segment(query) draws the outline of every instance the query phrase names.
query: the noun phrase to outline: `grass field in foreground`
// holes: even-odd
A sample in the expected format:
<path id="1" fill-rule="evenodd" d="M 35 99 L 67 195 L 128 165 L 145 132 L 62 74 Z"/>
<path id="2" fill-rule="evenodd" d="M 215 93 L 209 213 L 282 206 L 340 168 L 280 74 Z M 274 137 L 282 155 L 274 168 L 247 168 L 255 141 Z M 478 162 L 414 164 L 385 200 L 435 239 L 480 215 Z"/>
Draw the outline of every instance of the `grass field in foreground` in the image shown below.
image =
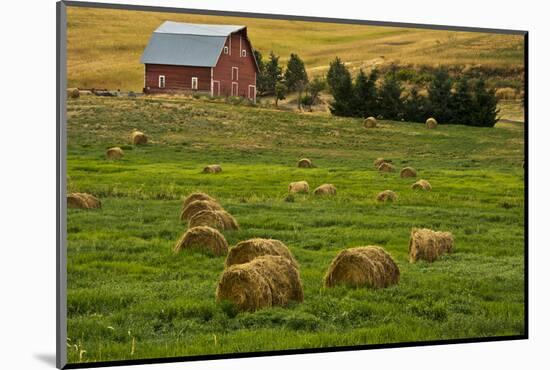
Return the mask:
<path id="1" fill-rule="evenodd" d="M 141 55 L 153 31 L 166 20 L 196 23 L 246 25 L 253 46 L 267 57 L 272 50 L 281 57 L 281 63 L 285 65 L 291 53 L 297 53 L 303 59 L 310 74 L 325 74 L 329 64 L 337 55 L 353 70 L 394 62 L 409 64 L 434 66 L 441 65 L 451 66 L 478 65 L 505 70 L 505 80 L 498 83 L 499 87 L 511 86 L 521 91 L 524 56 L 523 36 L 469 32 L 463 32 L 312 22 L 278 20 L 119 10 L 69 7 L 67 43 L 68 83 L 70 87 L 117 89 L 139 91 L 143 88 L 143 65 L 139 63 Z"/>
<path id="2" fill-rule="evenodd" d="M 103 202 L 102 210 L 68 210 L 68 362 L 113 360 L 415 341 L 512 335 L 524 333 L 524 271 L 523 124 L 500 123 L 493 129 L 444 124 L 432 131 L 419 124 L 383 121 L 378 129 L 365 130 L 358 119 L 270 110 L 179 97 L 105 98 L 85 96 L 68 102 L 68 162 L 69 190 L 95 193 Z M 225 260 L 194 253 L 172 254 L 172 247 L 187 227 L 178 220 L 181 202 L 185 195 L 198 189 L 214 196 L 239 220 L 242 230 L 224 233 L 230 244 L 252 237 L 278 238 L 288 245 L 300 263 L 305 295 L 303 304 L 238 314 L 232 308 L 215 304 L 215 288 Z M 380 245 L 390 252 L 401 269 L 401 284 L 384 290 L 338 288 L 326 290 L 321 281 L 332 258 L 343 248 L 363 245 Z M 407 263 L 408 239 L 411 227 L 426 227 L 454 232 L 457 252 L 433 263 Z M 433 184 L 433 192 L 412 192 L 411 179 L 401 179 L 397 173 L 380 174 L 371 165 L 376 157 L 390 157 L 398 168 L 409 164 Z M 312 187 L 331 182 L 339 189 L 336 198 L 297 196 L 293 202 L 285 201 L 288 182 L 306 179 Z M 129 132 L 137 127 L 150 136 L 149 145 L 134 148 L 127 145 Z M 374 195 L 387 188 L 398 192 L 399 200 L 393 204 L 377 204 Z M 103 158 L 106 147 L 123 145 L 125 158 L 114 163 Z M 200 173 L 203 165 L 221 163 L 224 172 L 216 175 Z M 295 165 L 300 157 L 311 157 L 317 168 L 301 169 Z"/>

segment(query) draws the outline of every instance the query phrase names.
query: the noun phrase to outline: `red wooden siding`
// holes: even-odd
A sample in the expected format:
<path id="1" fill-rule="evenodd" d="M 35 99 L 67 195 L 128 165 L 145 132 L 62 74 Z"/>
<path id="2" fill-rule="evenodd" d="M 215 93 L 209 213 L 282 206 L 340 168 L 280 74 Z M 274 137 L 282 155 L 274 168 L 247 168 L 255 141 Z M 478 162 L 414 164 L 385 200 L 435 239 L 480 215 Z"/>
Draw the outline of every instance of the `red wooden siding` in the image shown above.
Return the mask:
<path id="1" fill-rule="evenodd" d="M 231 96 L 234 83 L 237 82 L 237 95 L 248 98 L 249 89 L 249 85 L 256 86 L 256 69 L 251 46 L 246 37 L 246 33 L 242 31 L 230 35 L 227 40 L 225 46 L 230 47 L 230 53 L 226 54 L 222 51 L 217 64 L 213 71 L 213 77 L 214 81 L 219 81 L 220 85 L 220 95 L 225 96 Z M 232 71 L 233 66 L 238 68 L 238 77 Z M 241 50 L 246 50 L 246 57 L 241 57 Z M 253 99 L 256 97 L 250 97 Z"/>
<path id="2" fill-rule="evenodd" d="M 211 93 L 211 68 L 207 67 L 174 66 L 170 65 L 145 64 L 145 87 L 149 88 L 148 92 L 159 93 L 166 92 L 185 91 L 192 92 L 192 77 L 198 77 L 198 91 Z M 165 87 L 160 89 L 159 85 L 159 75 L 165 75 Z"/>

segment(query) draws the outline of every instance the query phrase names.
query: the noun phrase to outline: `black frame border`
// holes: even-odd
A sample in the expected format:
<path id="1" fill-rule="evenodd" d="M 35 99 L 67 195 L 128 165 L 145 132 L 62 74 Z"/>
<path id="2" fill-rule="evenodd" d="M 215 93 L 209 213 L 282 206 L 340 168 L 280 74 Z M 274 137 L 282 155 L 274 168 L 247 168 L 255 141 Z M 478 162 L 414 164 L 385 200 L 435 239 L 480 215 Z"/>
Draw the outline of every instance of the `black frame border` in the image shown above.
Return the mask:
<path id="1" fill-rule="evenodd" d="M 290 15 L 168 7 L 63 0 L 56 3 L 56 45 L 57 49 L 56 76 L 56 128 L 57 132 L 56 151 L 56 174 L 57 178 L 56 195 L 57 202 L 56 213 L 57 242 L 56 255 L 56 300 L 57 304 L 56 315 L 56 367 L 60 369 L 72 369 L 200 361 L 303 354 L 326 353 L 378 349 L 401 348 L 441 345 L 493 342 L 529 339 L 529 263 L 528 196 L 528 161 L 529 143 L 528 139 L 529 95 L 528 83 L 529 69 L 529 32 L 525 30 L 502 29 L 409 23 Z M 407 342 L 299 349 L 184 356 L 105 361 L 84 363 L 67 363 L 65 342 L 67 329 L 66 304 L 66 214 L 66 122 L 66 27 L 66 7 L 77 7 L 191 14 L 252 18 L 347 24 L 454 31 L 522 35 L 524 39 L 524 334 L 519 335 Z"/>

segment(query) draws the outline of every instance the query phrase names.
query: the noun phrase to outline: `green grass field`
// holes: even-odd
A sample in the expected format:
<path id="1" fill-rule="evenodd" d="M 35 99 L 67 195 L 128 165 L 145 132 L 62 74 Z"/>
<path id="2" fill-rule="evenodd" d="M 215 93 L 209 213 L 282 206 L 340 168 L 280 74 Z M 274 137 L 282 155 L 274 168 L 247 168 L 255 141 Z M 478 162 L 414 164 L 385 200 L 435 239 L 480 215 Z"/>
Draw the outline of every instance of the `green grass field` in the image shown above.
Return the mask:
<path id="1" fill-rule="evenodd" d="M 103 98 L 85 96 L 68 102 L 68 162 L 69 190 L 93 193 L 103 201 L 102 210 L 68 210 L 68 362 L 97 361 L 290 349 L 524 334 L 524 221 L 523 124 L 499 122 L 494 129 L 444 125 L 429 131 L 420 124 L 383 121 L 380 128 L 365 131 L 360 120 L 315 114 L 289 112 L 178 97 Z M 303 304 L 237 314 L 231 307 L 215 304 L 215 288 L 225 260 L 192 252 L 173 255 L 172 248 L 187 226 L 179 221 L 180 204 L 187 193 L 199 190 L 213 195 L 240 222 L 241 231 L 224 232 L 230 245 L 251 237 L 273 237 L 287 244 L 300 264 L 305 296 Z M 326 290 L 321 283 L 331 259 L 343 248 L 379 244 L 392 254 L 401 269 L 401 284 L 384 290 L 339 288 Z M 408 238 L 412 226 L 453 231 L 457 252 L 433 263 L 407 263 Z M 397 167 L 412 166 L 433 185 L 433 192 L 414 192 L 409 188 L 413 180 L 376 172 L 371 162 L 378 157 L 392 158 Z M 289 181 L 307 180 L 312 188 L 324 183 L 334 183 L 339 190 L 335 198 L 296 196 L 293 202 L 285 201 Z M 151 137 L 148 145 L 136 148 L 127 145 L 132 128 L 140 128 Z M 384 189 L 396 190 L 400 198 L 393 204 L 378 204 L 373 198 Z M 125 158 L 115 162 L 104 159 L 105 148 L 116 145 L 125 148 Z M 222 174 L 201 174 L 202 167 L 214 163 L 222 164 Z M 295 165 L 300 157 L 311 157 L 317 168 L 301 169 Z"/>
<path id="2" fill-rule="evenodd" d="M 68 7 L 68 86 L 83 88 L 102 88 L 140 91 L 143 87 L 143 65 L 139 63 L 141 55 L 153 31 L 166 20 L 196 23 L 231 24 L 247 25 L 252 45 L 266 56 L 272 51 L 281 56 L 281 63 L 285 64 L 291 53 L 298 53 L 305 63 L 310 75 L 320 75 L 326 73 L 329 63 L 337 56 L 347 63 L 352 71 L 393 63 L 421 66 L 473 66 L 480 65 L 489 70 L 490 82 L 497 87 L 512 87 L 520 91 L 523 87 L 524 44 L 522 36 L 372 26 L 215 16 Z"/>

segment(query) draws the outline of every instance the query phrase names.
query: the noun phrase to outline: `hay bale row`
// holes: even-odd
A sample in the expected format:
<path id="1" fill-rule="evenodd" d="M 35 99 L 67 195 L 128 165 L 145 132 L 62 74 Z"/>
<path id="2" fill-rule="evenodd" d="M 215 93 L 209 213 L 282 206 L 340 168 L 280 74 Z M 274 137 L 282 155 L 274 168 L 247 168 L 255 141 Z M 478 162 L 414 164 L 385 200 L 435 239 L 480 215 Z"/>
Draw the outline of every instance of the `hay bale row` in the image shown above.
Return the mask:
<path id="1" fill-rule="evenodd" d="M 391 202 L 396 201 L 398 197 L 396 193 L 394 191 L 390 190 L 386 190 L 381 192 L 376 196 L 376 200 L 380 202 L 384 202 L 391 201 Z"/>
<path id="2" fill-rule="evenodd" d="M 309 191 L 309 184 L 305 181 L 300 181 L 296 182 L 293 182 L 289 184 L 288 188 L 288 192 L 291 193 L 308 193 Z"/>
<path id="3" fill-rule="evenodd" d="M 289 259 L 280 256 L 266 255 L 254 259 L 246 263 L 233 265 L 224 270 L 219 280 L 216 291 L 216 298 L 217 302 L 229 301 L 236 305 L 240 310 L 251 311 L 276 306 L 285 306 L 292 301 L 303 302 L 304 297 L 302 284 L 298 268 Z"/>
<path id="4" fill-rule="evenodd" d="M 213 211 L 224 210 L 217 202 L 215 202 L 208 200 L 197 200 L 188 204 L 182 211 L 180 215 L 180 220 L 184 221 L 188 221 L 195 215 L 200 212 L 206 210 Z"/>
<path id="5" fill-rule="evenodd" d="M 314 167 L 312 162 L 310 159 L 306 158 L 303 158 L 298 161 L 298 167 L 301 168 L 312 168 Z"/>
<path id="6" fill-rule="evenodd" d="M 213 165 L 209 165 L 203 168 L 203 173 L 218 173 L 222 172 L 222 168 L 220 165 L 214 164 Z"/>
<path id="7" fill-rule="evenodd" d="M 417 173 L 415 169 L 411 167 L 404 167 L 400 172 L 400 176 L 401 178 L 416 177 L 417 175 Z"/>
<path id="8" fill-rule="evenodd" d="M 375 118 L 371 116 L 371 117 L 366 118 L 364 121 L 364 127 L 367 128 L 373 128 L 377 127 L 377 122 L 376 118 Z"/>
<path id="9" fill-rule="evenodd" d="M 374 161 L 374 167 L 378 169 L 381 164 L 384 163 L 392 163 L 392 159 L 378 158 Z"/>
<path id="10" fill-rule="evenodd" d="M 412 229 L 409 244 L 409 262 L 414 263 L 420 259 L 430 262 L 434 261 L 443 254 L 452 252 L 454 245 L 454 241 L 452 233 L 448 232 L 435 231 L 428 229 Z"/>
<path id="11" fill-rule="evenodd" d="M 395 168 L 391 163 L 387 162 L 383 162 L 378 166 L 378 170 L 381 172 L 394 172 L 395 170 Z"/>
<path id="12" fill-rule="evenodd" d="M 188 229 L 176 244 L 173 251 L 176 253 L 186 250 L 195 250 L 216 256 L 226 255 L 228 251 L 228 244 L 224 236 L 216 229 L 206 226 L 199 226 Z"/>
<path id="13" fill-rule="evenodd" d="M 208 226 L 217 229 L 221 231 L 226 230 L 239 230 L 239 225 L 235 218 L 225 210 L 202 210 L 191 217 L 188 222 L 188 227 L 191 228 L 199 226 Z"/>
<path id="14" fill-rule="evenodd" d="M 91 194 L 85 193 L 74 192 L 67 195 L 67 208 L 88 209 L 96 209 L 101 208 L 102 205 L 100 200 Z"/>
<path id="15" fill-rule="evenodd" d="M 124 154 L 123 150 L 119 147 L 112 147 L 108 149 L 107 148 L 106 155 L 107 159 L 119 159 L 123 158 Z"/>
<path id="16" fill-rule="evenodd" d="M 438 124 L 437 120 L 435 118 L 431 117 L 426 120 L 426 128 L 431 129 L 437 128 Z"/>
<path id="17" fill-rule="evenodd" d="M 134 130 L 131 134 L 130 136 L 131 142 L 134 145 L 143 145 L 147 144 L 148 139 L 146 135 L 142 132 L 137 130 Z"/>
<path id="18" fill-rule="evenodd" d="M 242 241 L 231 248 L 225 262 L 225 266 L 228 267 L 236 264 L 240 264 L 249 262 L 255 258 L 266 255 L 279 256 L 285 258 L 297 267 L 298 265 L 292 254 L 286 245 L 280 241 L 273 239 L 254 238 L 248 240 Z"/>
<path id="19" fill-rule="evenodd" d="M 330 196 L 336 195 L 336 187 L 332 184 L 322 184 L 314 190 L 314 194 L 317 195 L 332 195 Z"/>
<path id="20" fill-rule="evenodd" d="M 427 180 L 421 179 L 419 180 L 413 184 L 412 184 L 411 188 L 414 190 L 420 190 L 431 191 L 432 189 L 431 185 Z"/>
<path id="21" fill-rule="evenodd" d="M 400 274 L 399 268 L 392 258 L 383 248 L 375 246 L 350 248 L 340 252 L 331 263 L 327 272 L 324 283 L 326 287 L 333 287 L 337 285 L 346 285 L 355 287 L 384 288 L 397 284 L 399 282 Z"/>

